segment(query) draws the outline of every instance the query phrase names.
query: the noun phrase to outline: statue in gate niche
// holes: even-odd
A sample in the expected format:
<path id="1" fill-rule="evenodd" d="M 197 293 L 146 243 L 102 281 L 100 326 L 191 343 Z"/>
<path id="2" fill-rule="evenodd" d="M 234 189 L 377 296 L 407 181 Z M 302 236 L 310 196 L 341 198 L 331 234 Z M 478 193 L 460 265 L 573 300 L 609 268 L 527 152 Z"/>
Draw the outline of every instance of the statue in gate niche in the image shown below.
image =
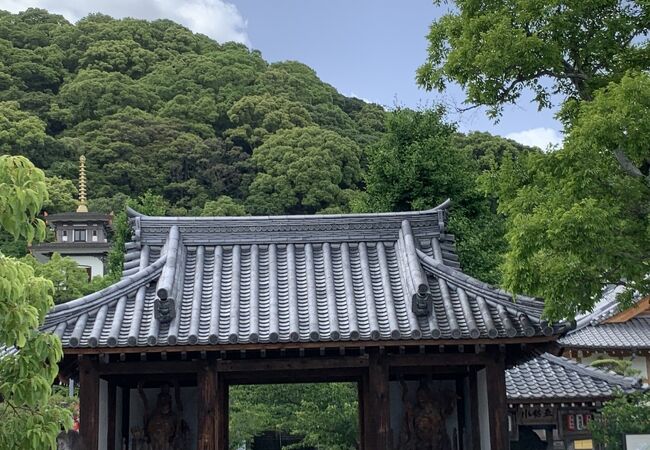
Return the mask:
<path id="1" fill-rule="evenodd" d="M 402 389 L 402 398 L 404 411 L 399 438 L 399 443 L 396 450 L 453 450 L 447 431 L 446 420 L 454 413 L 456 396 L 453 392 L 447 391 L 434 393 L 425 380 L 421 381 L 416 393 L 416 399 L 414 403 L 408 400 L 408 388 L 406 382 L 400 381 Z"/>
<path id="2" fill-rule="evenodd" d="M 158 395 L 155 408 L 150 410 L 142 383 L 139 383 L 138 388 L 144 409 L 144 433 L 148 442 L 148 448 L 158 450 L 184 450 L 190 448 L 191 442 L 189 428 L 187 424 L 183 419 L 183 406 L 180 397 L 180 389 L 177 382 L 174 387 L 176 409 L 175 411 L 170 391 L 170 387 L 167 383 L 162 386 Z"/>

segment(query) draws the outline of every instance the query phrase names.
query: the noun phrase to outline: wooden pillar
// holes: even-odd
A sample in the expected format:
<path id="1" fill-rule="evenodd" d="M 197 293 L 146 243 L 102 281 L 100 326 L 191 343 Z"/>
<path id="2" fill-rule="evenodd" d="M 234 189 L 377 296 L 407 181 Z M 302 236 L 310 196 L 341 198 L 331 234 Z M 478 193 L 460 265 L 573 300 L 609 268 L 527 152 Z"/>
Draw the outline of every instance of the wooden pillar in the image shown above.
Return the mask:
<path id="1" fill-rule="evenodd" d="M 109 382 L 108 386 L 107 395 L 108 404 L 107 405 L 107 450 L 114 450 L 116 446 L 115 440 L 116 426 L 116 413 L 117 397 L 116 399 L 117 388 L 114 382 Z"/>
<path id="2" fill-rule="evenodd" d="M 505 367 L 503 355 L 499 354 L 494 361 L 486 365 L 486 377 L 487 381 L 490 433 L 491 450 L 509 450 L 509 440 L 507 416 L 506 381 L 505 380 Z"/>
<path id="3" fill-rule="evenodd" d="M 97 370 L 96 363 L 88 360 L 81 360 L 79 364 L 80 382 L 80 419 L 80 434 L 86 446 L 86 450 L 98 450 L 99 432 L 99 376 Z"/>
<path id="4" fill-rule="evenodd" d="M 387 450 L 393 446 L 389 443 L 390 431 L 389 377 L 389 368 L 386 360 L 377 351 L 373 351 L 370 355 L 367 375 L 364 375 L 361 385 L 361 394 L 363 401 L 360 406 L 363 410 L 361 416 L 364 422 L 362 431 L 363 443 L 363 450 Z"/>
<path id="5" fill-rule="evenodd" d="M 198 450 L 217 450 L 217 436 L 216 429 L 218 402 L 217 375 L 216 365 L 201 365 L 197 374 L 198 396 L 197 415 L 198 413 Z"/>
<path id="6" fill-rule="evenodd" d="M 216 450 L 229 450 L 229 386 L 223 375 L 217 372 L 217 394 L 216 429 Z"/>

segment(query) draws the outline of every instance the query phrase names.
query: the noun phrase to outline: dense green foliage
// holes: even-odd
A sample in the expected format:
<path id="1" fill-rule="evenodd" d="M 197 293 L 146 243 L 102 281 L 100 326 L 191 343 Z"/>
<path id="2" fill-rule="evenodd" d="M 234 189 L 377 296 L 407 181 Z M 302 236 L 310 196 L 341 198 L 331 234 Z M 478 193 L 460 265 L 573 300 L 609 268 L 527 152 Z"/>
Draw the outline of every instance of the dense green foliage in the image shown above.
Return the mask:
<path id="1" fill-rule="evenodd" d="M 485 177 L 483 187 L 498 198 L 498 211 L 506 217 L 508 250 L 502 266 L 502 285 L 512 291 L 537 295 L 546 299 L 546 316 L 554 320 L 572 318 L 578 313 L 590 310 L 606 284 L 623 284 L 629 288 L 620 300 L 629 301 L 635 291 L 644 294 L 650 293 L 650 283 L 647 278 L 650 250 L 650 153 L 647 144 L 650 133 L 647 120 L 650 102 L 650 48 L 647 36 L 650 23 L 650 5 L 644 1 L 598 0 L 552 0 L 477 2 L 470 0 L 455 0 L 456 8 L 431 25 L 428 60 L 418 71 L 418 83 L 429 89 L 444 89 L 447 82 L 458 82 L 466 89 L 466 101 L 473 106 L 486 106 L 491 117 L 497 117 L 505 104 L 516 102 L 526 90 L 532 91 L 540 108 L 551 106 L 551 94 L 561 98 L 561 109 L 557 116 L 564 122 L 566 139 L 563 148 L 550 154 L 533 153 L 517 159 L 505 161 L 499 173 Z"/>
<path id="2" fill-rule="evenodd" d="M 265 431 L 281 431 L 304 439 L 299 443 L 285 448 L 315 447 L 324 450 L 351 450 L 358 447 L 358 419 L 357 388 L 355 383 L 319 383 L 313 384 L 235 386 L 230 388 L 230 449 L 238 449 L 245 442 L 250 443 L 253 437 Z"/>
<path id="3" fill-rule="evenodd" d="M 247 206 L 247 212 L 314 212 L 330 206 L 345 210 L 350 209 L 342 192 L 360 181 L 360 147 L 377 139 L 383 128 L 384 109 L 343 95 L 319 79 L 313 70 L 297 62 L 267 63 L 258 52 L 234 43 L 219 44 L 170 21 L 117 20 L 101 15 L 91 15 L 72 25 L 60 16 L 33 8 L 17 15 L 0 12 L 0 152 L 25 155 L 50 175 L 75 180 L 78 155 L 86 154 L 90 196 L 107 206 L 115 196 L 126 195 L 135 198 L 149 191 L 162 195 L 175 208 L 197 212 L 209 201 L 225 195 Z M 268 183 L 279 181 L 277 165 L 285 162 L 276 157 L 292 139 L 300 141 L 289 164 L 297 170 L 306 169 L 314 158 L 324 157 L 322 175 L 314 179 L 306 175 L 274 187 Z M 263 203 L 270 198 L 278 200 L 268 207 Z M 336 164 L 346 164 L 341 174 Z"/>
<path id="4" fill-rule="evenodd" d="M 51 386 L 58 373 L 58 362 L 63 354 L 60 341 L 55 335 L 38 333 L 38 328 L 53 303 L 51 282 L 35 274 L 31 266 L 0 253 L 0 352 L 12 347 L 19 351 L 9 354 L 2 354 L 0 361 L 0 405 L 0 448 L 56 448 L 55 439 L 61 428 L 71 426 L 71 415 L 67 410 L 49 401 L 53 391 Z M 44 174 L 23 157 L 13 157 L 5 155 L 0 157 L 0 227 L 16 238 L 25 238 L 29 243 L 34 239 L 43 239 L 45 235 L 45 224 L 36 217 L 47 197 Z"/>
<path id="5" fill-rule="evenodd" d="M 457 7 L 433 23 L 428 36 L 429 45 L 427 62 L 419 68 L 417 75 L 418 83 L 428 89 L 444 90 L 448 82 L 457 82 L 466 89 L 467 103 L 487 106 L 491 115 L 497 116 L 505 104 L 516 102 L 527 89 L 532 91 L 540 108 L 552 106 L 551 95 L 558 94 L 568 101 L 565 113 L 570 117 L 573 100 L 591 100 L 595 91 L 613 81 L 619 81 L 629 69 L 647 70 L 650 66 L 650 50 L 646 36 L 650 25 L 650 5 L 644 0 L 537 0 L 528 1 L 510 0 L 482 2 L 471 0 L 454 0 Z"/>
<path id="6" fill-rule="evenodd" d="M 466 136 L 457 134 L 454 126 L 445 122 L 442 110 L 417 111 L 407 110 L 396 110 L 389 115 L 387 122 L 387 132 L 378 143 L 370 147 L 368 154 L 368 168 L 366 176 L 366 193 L 359 201 L 359 209 L 369 211 L 396 211 L 426 209 L 434 207 L 448 198 L 452 199 L 453 205 L 449 222 L 449 231 L 457 236 L 457 249 L 465 271 L 487 282 L 498 283 L 500 279 L 499 265 L 506 246 L 504 238 L 504 218 L 496 212 L 496 202 L 494 197 L 482 193 L 479 180 L 498 168 L 504 159 L 512 159 L 532 151 L 514 142 L 482 133 L 474 133 Z"/>
<path id="7" fill-rule="evenodd" d="M 650 392 L 646 391 L 627 395 L 621 394 L 613 400 L 605 403 L 599 413 L 589 425 L 594 441 L 602 446 L 606 450 L 623 450 L 625 446 L 623 439 L 624 434 L 645 434 L 650 433 Z"/>
<path id="8" fill-rule="evenodd" d="M 507 238 L 510 248 L 504 263 L 504 284 L 512 290 L 540 295 L 546 299 L 546 314 L 552 319 L 569 318 L 582 311 L 589 310 L 605 284 L 623 284 L 629 288 L 623 299 L 630 299 L 634 290 L 646 295 L 650 290 L 650 283 L 647 277 L 650 254 L 650 153 L 646 144 L 650 138 L 650 129 L 647 119 L 650 109 L 650 77 L 644 74 L 632 74 L 596 93 L 593 101 L 582 105 L 561 150 L 548 154 L 532 154 L 517 164 L 505 166 L 493 186 L 500 200 L 500 209 L 508 218 Z M 623 157 L 628 170 L 619 162 Z"/>

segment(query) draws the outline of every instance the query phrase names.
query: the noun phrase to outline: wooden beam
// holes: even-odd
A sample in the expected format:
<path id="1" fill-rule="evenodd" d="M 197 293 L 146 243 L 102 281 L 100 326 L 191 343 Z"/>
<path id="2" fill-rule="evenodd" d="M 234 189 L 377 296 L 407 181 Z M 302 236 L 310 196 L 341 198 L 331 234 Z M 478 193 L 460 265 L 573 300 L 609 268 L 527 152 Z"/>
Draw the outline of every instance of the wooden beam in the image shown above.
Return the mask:
<path id="1" fill-rule="evenodd" d="M 217 375 L 215 364 L 204 364 L 199 370 L 197 374 L 198 404 L 197 403 L 198 427 L 198 450 L 217 450 L 217 435 L 216 431 L 218 408 L 218 398 Z"/>
<path id="2" fill-rule="evenodd" d="M 218 372 L 218 371 L 216 372 L 217 378 L 217 395 L 216 426 L 216 444 L 215 448 L 218 450 L 229 450 L 229 387 L 224 377 Z"/>
<path id="3" fill-rule="evenodd" d="M 309 342 L 287 343 L 260 343 L 238 344 L 202 345 L 186 345 L 138 347 L 65 348 L 63 353 L 67 355 L 90 354 L 101 354 L 134 353 L 143 354 L 168 352 L 168 358 L 170 353 L 187 352 L 196 352 L 235 351 L 244 350 L 248 351 L 271 350 L 288 350 L 330 348 L 358 348 L 362 346 L 367 348 L 390 347 L 400 347 L 437 346 L 441 345 L 451 348 L 461 345 L 494 345 L 494 339 L 452 339 L 446 340 L 438 339 L 422 339 L 420 340 L 397 340 L 375 341 Z M 529 337 L 499 338 L 499 343 L 504 344 L 538 343 L 555 341 L 558 336 L 535 336 Z"/>
<path id="4" fill-rule="evenodd" d="M 103 376 L 116 375 L 128 375 L 132 374 L 143 375 L 160 375 L 192 373 L 196 373 L 199 367 L 196 362 L 188 361 L 134 361 L 132 362 L 114 362 L 111 364 L 99 365 L 97 369 L 98 373 Z"/>
<path id="5" fill-rule="evenodd" d="M 362 407 L 364 408 L 363 415 L 364 420 L 363 433 L 364 441 L 363 450 L 387 450 L 392 448 L 392 443 L 389 443 L 390 431 L 389 377 L 388 360 L 375 349 L 371 350 L 367 376 L 362 379 L 362 387 L 364 399 Z"/>
<path id="6" fill-rule="evenodd" d="M 96 368 L 96 363 L 88 360 L 82 359 L 79 363 L 80 385 L 80 434 L 87 450 L 98 450 L 99 435 L 99 387 L 100 389 L 99 375 Z"/>
<path id="7" fill-rule="evenodd" d="M 486 365 L 487 392 L 489 413 L 490 435 L 491 449 L 509 450 L 509 439 L 507 417 L 507 407 L 504 354 L 499 354 L 496 360 Z"/>
<path id="8" fill-rule="evenodd" d="M 367 356 L 339 356 L 337 357 L 286 358 L 278 359 L 264 359 L 254 360 L 250 359 L 240 360 L 219 360 L 217 363 L 217 368 L 219 372 L 248 372 L 289 371 L 320 370 L 354 368 L 361 368 L 368 367 L 369 361 Z"/>
<path id="9" fill-rule="evenodd" d="M 650 295 L 641 300 L 634 306 L 618 313 L 604 321 L 603 323 L 622 323 L 626 322 L 631 319 L 650 310 Z"/>
<path id="10" fill-rule="evenodd" d="M 425 354 L 392 354 L 387 356 L 388 363 L 390 367 L 414 367 L 437 366 L 447 367 L 452 366 L 469 366 L 473 365 L 482 366 L 492 362 L 494 358 L 492 355 L 485 353 L 478 354 L 470 353 L 429 353 Z"/>

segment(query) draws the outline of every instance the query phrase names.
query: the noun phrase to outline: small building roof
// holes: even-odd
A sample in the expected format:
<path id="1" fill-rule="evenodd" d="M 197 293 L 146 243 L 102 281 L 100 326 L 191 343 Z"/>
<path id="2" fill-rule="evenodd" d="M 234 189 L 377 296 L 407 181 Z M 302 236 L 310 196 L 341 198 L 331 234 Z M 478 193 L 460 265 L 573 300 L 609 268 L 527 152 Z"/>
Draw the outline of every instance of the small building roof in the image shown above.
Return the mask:
<path id="1" fill-rule="evenodd" d="M 620 311 L 617 296 L 626 289 L 622 286 L 610 286 L 604 290 L 603 295 L 592 312 L 578 318 L 576 328 L 565 335 L 558 342 L 562 347 L 590 350 L 649 350 L 650 346 L 650 315 L 647 311 L 650 307 L 650 300 L 646 298 L 638 298 L 635 306 L 625 311 Z"/>
<path id="2" fill-rule="evenodd" d="M 109 214 L 91 212 L 66 212 L 62 213 L 51 214 L 45 217 L 47 223 L 72 222 L 103 222 L 110 223 L 113 217 Z"/>
<path id="3" fill-rule="evenodd" d="M 616 349 L 633 351 L 636 350 L 650 350 L 650 317 L 636 317 L 625 322 L 617 323 L 601 323 L 584 327 L 575 331 L 569 333 L 558 342 L 564 347 L 586 349 Z"/>
<path id="4" fill-rule="evenodd" d="M 619 391 L 627 393 L 643 389 L 641 382 L 638 378 L 625 377 L 609 372 L 581 364 L 565 358 L 546 353 L 506 370 L 506 389 L 508 401 L 512 403 L 542 403 L 604 400 L 612 397 Z"/>
<path id="5" fill-rule="evenodd" d="M 43 329 L 59 334 L 65 347 L 120 347 L 194 345 L 407 340 L 479 340 L 533 338 L 545 339 L 566 329 L 564 324 L 552 326 L 540 320 L 543 304 L 539 299 L 511 295 L 460 272 L 453 236 L 445 231 L 448 202 L 432 210 L 419 212 L 371 214 L 260 217 L 147 217 L 129 209 L 134 239 L 127 244 L 123 277 L 119 282 L 97 293 L 54 307 L 47 316 Z"/>

